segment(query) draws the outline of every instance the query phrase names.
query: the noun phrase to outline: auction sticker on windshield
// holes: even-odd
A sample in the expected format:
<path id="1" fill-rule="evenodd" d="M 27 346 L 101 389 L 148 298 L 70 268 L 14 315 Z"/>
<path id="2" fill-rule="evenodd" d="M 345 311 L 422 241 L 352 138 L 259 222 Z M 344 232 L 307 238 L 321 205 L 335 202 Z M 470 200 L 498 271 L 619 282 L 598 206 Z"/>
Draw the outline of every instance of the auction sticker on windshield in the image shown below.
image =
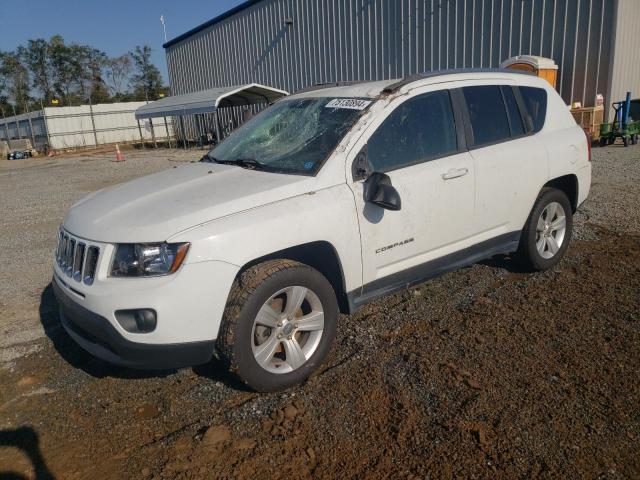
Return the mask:
<path id="1" fill-rule="evenodd" d="M 325 107 L 328 108 L 338 108 L 347 109 L 362 110 L 366 108 L 371 102 L 370 100 L 366 100 L 354 98 L 340 98 L 331 100 Z"/>

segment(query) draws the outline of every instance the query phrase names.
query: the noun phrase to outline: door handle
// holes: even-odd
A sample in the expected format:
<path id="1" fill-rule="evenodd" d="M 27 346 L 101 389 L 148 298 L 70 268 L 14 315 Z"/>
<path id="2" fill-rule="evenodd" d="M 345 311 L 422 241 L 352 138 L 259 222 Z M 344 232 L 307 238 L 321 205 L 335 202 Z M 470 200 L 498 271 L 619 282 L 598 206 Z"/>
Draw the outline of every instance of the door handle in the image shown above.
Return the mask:
<path id="1" fill-rule="evenodd" d="M 442 174 L 442 179 L 447 180 L 457 178 L 465 175 L 469 172 L 468 168 L 460 168 L 458 169 L 452 169 Z"/>

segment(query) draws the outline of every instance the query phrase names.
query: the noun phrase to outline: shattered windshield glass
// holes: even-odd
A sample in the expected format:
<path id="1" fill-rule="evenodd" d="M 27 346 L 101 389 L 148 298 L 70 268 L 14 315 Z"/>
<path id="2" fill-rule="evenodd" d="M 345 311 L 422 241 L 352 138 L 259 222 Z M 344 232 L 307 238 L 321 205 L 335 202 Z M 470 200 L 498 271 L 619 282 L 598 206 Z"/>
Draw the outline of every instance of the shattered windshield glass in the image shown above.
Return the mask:
<path id="1" fill-rule="evenodd" d="M 355 98 L 324 98 L 284 99 L 260 113 L 237 129 L 220 144 L 207 154 L 207 159 L 221 163 L 231 163 L 250 168 L 276 172 L 315 175 L 329 155 L 362 113 L 370 104 L 372 100 Z"/>

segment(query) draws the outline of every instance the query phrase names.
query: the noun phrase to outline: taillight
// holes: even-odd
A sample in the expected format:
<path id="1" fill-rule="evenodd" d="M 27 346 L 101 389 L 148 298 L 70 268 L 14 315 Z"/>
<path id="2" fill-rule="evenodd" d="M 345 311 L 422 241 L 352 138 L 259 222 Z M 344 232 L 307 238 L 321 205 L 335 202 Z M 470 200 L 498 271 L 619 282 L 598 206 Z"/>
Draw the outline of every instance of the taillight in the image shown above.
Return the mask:
<path id="1" fill-rule="evenodd" d="M 588 128 L 584 128 L 583 130 L 585 134 L 587 142 L 588 161 L 591 162 L 591 137 L 590 132 Z"/>

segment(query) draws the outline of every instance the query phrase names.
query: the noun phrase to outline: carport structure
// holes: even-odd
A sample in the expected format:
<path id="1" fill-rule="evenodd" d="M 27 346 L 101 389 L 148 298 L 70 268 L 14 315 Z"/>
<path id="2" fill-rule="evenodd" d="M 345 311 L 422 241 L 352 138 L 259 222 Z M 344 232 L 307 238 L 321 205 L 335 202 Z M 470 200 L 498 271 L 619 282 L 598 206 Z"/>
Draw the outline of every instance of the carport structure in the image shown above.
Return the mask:
<path id="1" fill-rule="evenodd" d="M 216 141 L 219 142 L 222 138 L 222 129 L 220 123 L 220 109 L 258 105 L 267 105 L 284 96 L 289 95 L 286 91 L 255 83 L 242 85 L 214 88 L 181 95 L 171 96 L 149 103 L 138 108 L 135 113 L 141 138 L 142 134 L 140 120 L 150 119 L 151 131 L 155 144 L 155 137 L 153 130 L 153 118 L 163 118 L 166 126 L 168 117 L 177 117 L 184 148 L 187 149 L 187 142 L 183 116 L 194 116 L 197 135 L 201 139 L 202 129 L 201 116 L 209 114 L 213 114 Z"/>

